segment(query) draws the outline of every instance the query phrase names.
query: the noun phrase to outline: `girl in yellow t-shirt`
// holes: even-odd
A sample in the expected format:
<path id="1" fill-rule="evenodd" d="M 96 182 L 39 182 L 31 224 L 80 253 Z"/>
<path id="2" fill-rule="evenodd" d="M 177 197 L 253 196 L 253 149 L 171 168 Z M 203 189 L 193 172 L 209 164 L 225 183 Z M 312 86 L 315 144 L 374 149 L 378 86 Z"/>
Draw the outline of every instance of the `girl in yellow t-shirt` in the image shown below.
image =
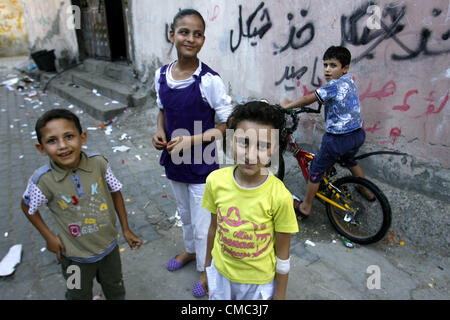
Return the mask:
<path id="1" fill-rule="evenodd" d="M 206 269 L 203 273 L 199 284 L 209 295 L 209 299 L 230 300 L 252 300 L 285 299 L 290 265 L 289 261 L 290 235 L 299 231 L 292 201 L 292 196 L 281 181 L 274 176 L 268 168 L 271 162 L 278 159 L 278 155 L 285 147 L 280 131 L 284 126 L 284 116 L 279 107 L 260 101 L 254 101 L 236 107 L 227 122 L 227 145 L 232 151 L 236 165 L 217 170 L 208 175 L 202 204 L 211 214 L 211 223 L 209 229 L 205 265 Z"/>

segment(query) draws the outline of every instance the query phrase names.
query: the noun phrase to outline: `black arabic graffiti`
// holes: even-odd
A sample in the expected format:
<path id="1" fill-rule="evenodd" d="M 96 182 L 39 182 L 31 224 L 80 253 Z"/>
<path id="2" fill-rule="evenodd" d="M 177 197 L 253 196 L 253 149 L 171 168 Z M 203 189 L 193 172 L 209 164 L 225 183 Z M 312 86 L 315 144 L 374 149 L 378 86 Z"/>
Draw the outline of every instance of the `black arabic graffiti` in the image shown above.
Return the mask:
<path id="1" fill-rule="evenodd" d="M 404 29 L 404 25 L 400 24 L 401 19 L 403 18 L 406 12 L 406 8 L 404 5 L 399 12 L 392 10 L 387 11 L 391 14 L 392 24 L 386 25 L 383 20 L 379 22 L 383 23 L 383 29 L 376 30 L 370 29 L 365 26 L 360 37 L 358 34 L 358 22 L 365 17 L 369 6 L 375 5 L 375 2 L 368 2 L 363 6 L 354 11 L 348 18 L 345 15 L 341 16 L 341 45 L 345 45 L 347 43 L 357 46 L 370 44 L 374 40 L 376 41 L 370 45 L 370 47 L 357 57 L 352 60 L 352 62 L 357 62 L 365 58 L 372 59 L 374 56 L 373 50 L 382 42 L 388 38 L 393 37 Z M 346 27 L 348 21 L 348 30 Z"/>
<path id="2" fill-rule="evenodd" d="M 428 47 L 428 42 L 433 32 L 427 28 L 422 28 L 421 33 L 420 40 L 416 50 L 412 50 L 405 45 L 401 43 L 397 38 L 396 41 L 408 54 L 402 56 L 397 54 L 393 54 L 392 57 L 393 60 L 401 60 L 410 59 L 414 58 L 418 56 L 422 53 L 426 56 L 434 56 L 449 53 L 450 49 L 436 50 L 430 50 Z M 438 8 L 434 8 L 432 11 L 432 16 L 437 17 L 441 14 L 442 10 Z M 450 29 L 440 36 L 443 41 L 447 40 L 450 32 Z M 383 22 L 381 22 L 381 23 L 383 27 Z"/>
<path id="3" fill-rule="evenodd" d="M 295 79 L 300 80 L 304 74 L 308 71 L 308 67 L 304 66 L 298 70 L 295 70 L 295 66 L 286 66 L 284 73 L 282 77 L 279 81 L 275 82 L 276 87 L 286 80 L 288 80 Z M 295 86 L 291 86 L 285 85 L 285 89 L 286 91 L 295 90 Z"/>
<path id="4" fill-rule="evenodd" d="M 291 80 L 295 80 L 300 81 L 303 76 L 305 75 L 308 70 L 308 66 L 304 66 L 297 70 L 296 71 L 295 66 L 286 66 L 283 74 L 280 80 L 276 81 L 275 84 L 277 87 L 285 81 Z M 316 88 L 321 87 L 322 85 L 322 81 L 317 75 L 316 79 L 317 66 L 318 62 L 318 57 L 316 57 L 314 63 L 313 71 L 311 79 L 311 85 Z M 289 86 L 285 84 L 284 88 L 287 91 L 295 90 L 296 86 Z"/>
<path id="5" fill-rule="evenodd" d="M 265 3 L 261 2 L 258 6 L 255 11 L 251 13 L 245 23 L 246 29 L 244 32 L 244 27 L 242 13 L 242 5 L 239 5 L 239 32 L 238 39 L 236 44 L 233 43 L 234 30 L 230 30 L 230 48 L 233 53 L 239 48 L 243 37 L 251 39 L 259 36 L 261 40 L 264 36 L 271 28 L 273 26 L 268 9 L 264 7 Z M 290 48 L 297 50 L 306 46 L 312 41 L 315 35 L 315 29 L 312 22 L 309 22 L 297 30 L 297 25 L 290 25 L 288 41 L 282 46 L 274 43 L 274 56 Z M 259 15 L 259 22 L 265 22 L 258 28 L 252 25 Z M 308 10 L 302 9 L 299 14 L 304 18 L 308 15 Z M 294 14 L 288 13 L 287 17 L 290 23 L 294 18 Z M 252 41 L 249 43 L 253 46 L 257 45 L 257 41 Z"/>
<path id="6" fill-rule="evenodd" d="M 420 33 L 420 39 L 416 49 L 412 49 L 399 39 L 397 35 L 404 30 L 405 25 L 401 23 L 406 13 L 406 6 L 399 7 L 392 5 L 386 5 L 383 11 L 382 17 L 380 19 L 380 24 L 381 28 L 377 30 L 370 29 L 365 26 L 362 31 L 361 35 L 358 34 L 358 23 L 367 21 L 362 19 L 367 17 L 367 8 L 372 5 L 376 5 L 376 2 L 369 2 L 355 11 L 347 18 L 344 14 L 341 18 L 341 44 L 345 46 L 346 42 L 356 46 L 365 45 L 370 45 L 367 49 L 352 60 L 353 63 L 358 62 L 365 58 L 370 59 L 374 58 L 374 51 L 384 40 L 391 39 L 397 43 L 407 54 L 402 55 L 393 53 L 391 57 L 394 60 L 403 60 L 415 58 L 422 54 L 426 56 L 434 56 L 449 53 L 450 49 L 436 50 L 430 50 L 428 47 L 428 42 L 433 32 L 427 28 L 423 28 Z M 435 8 L 431 11 L 434 18 L 441 14 L 442 10 Z M 450 29 L 440 37 L 444 41 L 449 38 Z M 388 16 L 391 21 L 387 21 Z"/>
<path id="7" fill-rule="evenodd" d="M 285 45 L 281 47 L 274 43 L 274 55 L 280 54 L 282 52 L 290 48 L 297 50 L 304 47 L 310 43 L 313 39 L 315 35 L 315 30 L 314 26 L 311 22 L 307 22 L 303 27 L 301 27 L 298 31 L 295 25 L 291 25 L 289 35 L 288 41 Z M 308 11 L 303 8 L 300 12 L 301 17 L 307 17 Z M 287 17 L 290 24 L 294 17 L 292 13 L 288 13 Z M 309 36 L 303 38 L 304 32 L 309 32 Z M 296 40 L 303 40 L 299 42 Z"/>
<path id="8" fill-rule="evenodd" d="M 244 33 L 243 27 L 242 10 L 242 5 L 239 5 L 239 33 L 237 45 L 233 46 L 233 38 L 234 30 L 230 30 L 230 48 L 233 53 L 240 45 L 242 37 L 253 38 L 258 36 L 261 40 L 263 37 L 272 26 L 272 23 L 270 17 L 269 12 L 267 8 L 263 8 L 265 4 L 262 1 L 255 11 L 250 15 L 246 21 L 247 33 Z M 253 22 L 262 8 L 262 13 L 260 19 L 261 23 L 266 19 L 266 23 L 262 25 L 259 29 L 255 27 L 251 32 Z M 257 45 L 257 41 L 253 41 L 250 43 L 253 47 Z"/>

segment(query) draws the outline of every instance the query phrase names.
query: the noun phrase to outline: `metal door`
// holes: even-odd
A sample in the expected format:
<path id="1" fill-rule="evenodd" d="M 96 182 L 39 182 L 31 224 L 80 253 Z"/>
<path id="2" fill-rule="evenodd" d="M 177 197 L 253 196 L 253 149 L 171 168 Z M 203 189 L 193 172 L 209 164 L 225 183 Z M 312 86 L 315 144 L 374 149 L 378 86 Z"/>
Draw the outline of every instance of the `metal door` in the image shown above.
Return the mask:
<path id="1" fill-rule="evenodd" d="M 81 30 L 83 34 L 84 44 L 86 52 L 89 57 L 101 59 L 111 60 L 111 53 L 106 12 L 105 4 L 105 0 L 81 0 Z"/>

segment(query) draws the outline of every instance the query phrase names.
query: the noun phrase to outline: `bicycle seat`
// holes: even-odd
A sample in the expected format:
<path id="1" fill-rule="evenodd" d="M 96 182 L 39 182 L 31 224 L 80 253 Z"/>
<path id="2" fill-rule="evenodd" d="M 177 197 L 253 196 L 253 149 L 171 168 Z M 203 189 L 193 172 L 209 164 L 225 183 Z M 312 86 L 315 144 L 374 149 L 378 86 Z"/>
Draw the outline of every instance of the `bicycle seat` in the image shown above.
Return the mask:
<path id="1" fill-rule="evenodd" d="M 341 166 L 346 167 L 346 165 L 351 159 L 351 155 L 349 154 L 345 154 L 341 156 L 336 162 Z"/>

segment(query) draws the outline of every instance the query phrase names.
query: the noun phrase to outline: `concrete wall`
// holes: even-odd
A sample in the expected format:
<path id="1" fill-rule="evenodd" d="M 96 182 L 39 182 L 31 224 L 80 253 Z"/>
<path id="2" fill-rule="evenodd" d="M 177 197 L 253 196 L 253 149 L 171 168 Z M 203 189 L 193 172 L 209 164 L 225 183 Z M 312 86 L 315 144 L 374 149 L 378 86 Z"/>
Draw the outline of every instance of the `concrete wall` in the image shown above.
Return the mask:
<path id="1" fill-rule="evenodd" d="M 28 36 L 23 15 L 23 9 L 19 0 L 0 0 L 0 57 L 24 55 L 28 54 Z"/>
<path id="2" fill-rule="evenodd" d="M 69 20 L 73 21 L 70 8 L 71 4 L 70 0 L 21 0 L 24 11 L 24 16 L 29 34 L 30 51 L 34 52 L 45 49 L 50 50 L 55 50 L 55 54 L 57 58 L 57 66 L 65 67 L 67 65 L 78 59 L 78 45 L 74 28 L 70 28 Z"/>
<path id="3" fill-rule="evenodd" d="M 449 190 L 450 147 L 449 103 L 450 66 L 449 62 L 450 42 L 450 4 L 448 0 L 419 1 L 376 1 L 382 20 L 376 20 L 377 10 L 367 14 L 368 1 L 339 0 L 228 1 L 224 0 L 206 1 L 168 1 L 163 5 L 157 0 L 132 0 L 131 10 L 133 30 L 135 66 L 144 80 L 151 79 L 155 68 L 176 58 L 176 53 L 167 37 L 167 29 L 173 17 L 180 8 L 192 7 L 200 11 L 207 23 L 205 45 L 198 56 L 219 73 L 229 88 L 234 101 L 242 102 L 250 98 L 265 98 L 278 103 L 282 97 L 295 98 L 314 90 L 323 83 L 322 56 L 325 49 L 331 45 L 345 44 L 354 55 L 350 71 L 358 86 L 367 140 L 363 151 L 382 150 L 395 150 L 407 153 L 406 157 L 378 156 L 363 160 L 362 164 L 369 172 L 401 185 L 421 189 L 438 194 Z M 323 116 L 304 119 L 298 138 L 305 143 L 317 147 L 324 129 Z"/>

